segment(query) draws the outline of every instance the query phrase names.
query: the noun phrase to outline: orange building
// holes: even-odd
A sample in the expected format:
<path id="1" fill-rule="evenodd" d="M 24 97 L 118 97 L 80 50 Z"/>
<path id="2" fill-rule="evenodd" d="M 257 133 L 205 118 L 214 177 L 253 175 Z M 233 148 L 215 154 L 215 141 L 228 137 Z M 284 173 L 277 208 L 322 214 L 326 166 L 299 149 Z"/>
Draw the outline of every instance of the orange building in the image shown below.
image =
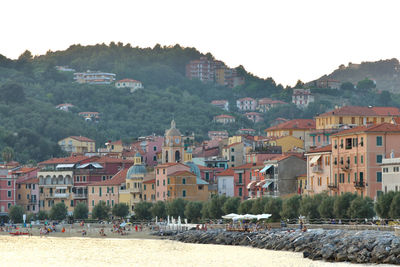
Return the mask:
<path id="1" fill-rule="evenodd" d="M 382 170 L 381 165 L 383 158 L 388 158 L 392 151 L 400 151 L 400 126 L 388 123 L 372 124 L 366 126 L 360 126 L 355 128 L 342 131 L 332 136 L 332 179 L 331 184 L 336 185 L 330 189 L 336 191 L 341 194 L 345 192 L 357 193 L 362 196 L 368 196 L 374 199 L 378 195 L 382 194 Z"/>
<path id="2" fill-rule="evenodd" d="M 196 174 L 189 171 L 177 171 L 167 176 L 167 190 L 168 200 L 174 200 L 172 199 L 182 198 L 191 201 L 208 201 L 208 183 L 204 182 L 205 183 L 198 183 L 198 180 L 203 180 L 197 178 Z"/>
<path id="3" fill-rule="evenodd" d="M 151 177 L 148 179 L 145 178 L 142 183 L 143 201 L 150 202 L 155 202 L 156 200 L 156 196 L 155 183 L 156 179 L 153 177 Z"/>

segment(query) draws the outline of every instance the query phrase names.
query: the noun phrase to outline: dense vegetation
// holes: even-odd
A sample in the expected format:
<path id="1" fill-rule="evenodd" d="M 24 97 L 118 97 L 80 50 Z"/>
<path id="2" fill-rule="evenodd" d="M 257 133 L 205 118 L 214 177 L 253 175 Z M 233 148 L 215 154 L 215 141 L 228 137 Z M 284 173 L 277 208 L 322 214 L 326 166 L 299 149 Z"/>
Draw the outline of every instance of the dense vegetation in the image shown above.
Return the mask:
<path id="1" fill-rule="evenodd" d="M 232 135 L 240 128 L 253 128 L 262 132 L 276 117 L 293 118 L 310 118 L 338 104 L 387 105 L 400 103 L 400 98 L 389 93 L 381 93 L 375 88 L 360 86 L 355 89 L 348 84 L 343 90 L 320 89 L 316 88 L 312 89 L 317 101 L 304 110 L 300 110 L 295 106 L 290 104 L 273 109 L 266 113 L 262 123 L 254 124 L 237 112 L 234 101 L 238 98 L 248 96 L 256 98 L 268 97 L 290 102 L 292 90 L 276 84 L 272 78 L 262 79 L 250 74 L 240 65 L 236 70 L 245 77 L 245 85 L 232 88 L 203 83 L 185 78 L 185 65 L 191 60 L 204 56 L 214 58 L 211 54 L 203 55 L 194 48 L 183 48 L 178 45 L 171 47 L 156 46 L 152 48 L 140 48 L 113 42 L 108 45 L 100 44 L 93 46 L 73 45 L 64 51 L 50 52 L 34 58 L 29 51 L 24 52 L 17 60 L 12 60 L 0 55 L 0 152 L 6 147 L 13 148 L 12 159 L 25 163 L 31 160 L 38 162 L 53 156 L 63 156 L 56 142 L 65 137 L 72 135 L 82 135 L 96 140 L 98 148 L 108 140 L 126 139 L 154 133 L 162 135 L 173 117 L 182 133 L 195 133 L 198 141 L 206 137 L 207 131 L 227 129 Z M 91 85 L 74 83 L 72 72 L 58 72 L 54 66 L 68 66 L 78 71 L 95 70 L 116 73 L 117 79 L 130 78 L 142 81 L 145 89 L 132 93 L 127 89 L 118 89 L 111 85 Z M 214 99 L 226 99 L 230 101 L 231 112 L 236 118 L 237 122 L 230 125 L 223 125 L 212 122 L 213 116 L 225 113 L 209 104 Z M 77 113 L 83 111 L 100 111 L 100 119 L 98 123 L 86 123 Z M 57 111 L 54 106 L 62 103 L 72 103 L 75 107 L 69 112 Z"/>

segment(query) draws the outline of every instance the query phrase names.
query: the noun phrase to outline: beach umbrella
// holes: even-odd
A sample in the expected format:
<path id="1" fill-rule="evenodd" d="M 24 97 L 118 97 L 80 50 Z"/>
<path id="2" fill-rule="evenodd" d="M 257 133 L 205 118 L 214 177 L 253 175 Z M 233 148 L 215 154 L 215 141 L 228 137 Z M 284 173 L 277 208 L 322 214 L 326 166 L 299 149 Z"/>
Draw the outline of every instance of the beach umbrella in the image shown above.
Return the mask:
<path id="1" fill-rule="evenodd" d="M 257 219 L 257 215 L 248 214 L 244 214 L 246 215 L 243 215 L 243 219 L 252 220 L 253 219 Z"/>
<path id="2" fill-rule="evenodd" d="M 233 219 L 233 218 L 238 216 L 240 215 L 233 213 L 228 214 L 221 217 L 224 219 Z"/>
<path id="3" fill-rule="evenodd" d="M 168 215 L 167 222 L 168 226 L 170 223 L 170 216 Z"/>
<path id="4" fill-rule="evenodd" d="M 158 218 L 157 215 L 155 219 L 157 225 L 158 222 Z"/>
<path id="5" fill-rule="evenodd" d="M 125 227 L 127 224 L 124 222 L 120 224 L 121 227 Z"/>
<path id="6" fill-rule="evenodd" d="M 269 214 L 260 214 L 258 215 L 257 216 L 257 220 L 263 219 L 267 219 L 273 215 Z"/>

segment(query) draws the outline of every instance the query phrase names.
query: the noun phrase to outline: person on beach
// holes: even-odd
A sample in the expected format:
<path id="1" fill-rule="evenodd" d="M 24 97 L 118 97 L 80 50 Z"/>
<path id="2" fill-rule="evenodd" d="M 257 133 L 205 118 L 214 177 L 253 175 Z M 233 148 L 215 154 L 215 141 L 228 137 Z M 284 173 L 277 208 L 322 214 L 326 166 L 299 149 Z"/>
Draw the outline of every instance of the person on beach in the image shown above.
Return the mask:
<path id="1" fill-rule="evenodd" d="M 135 225 L 135 231 L 138 232 L 138 227 L 139 226 Z"/>
<path id="2" fill-rule="evenodd" d="M 63 227 L 61 232 L 64 233 L 65 233 L 65 228 Z"/>

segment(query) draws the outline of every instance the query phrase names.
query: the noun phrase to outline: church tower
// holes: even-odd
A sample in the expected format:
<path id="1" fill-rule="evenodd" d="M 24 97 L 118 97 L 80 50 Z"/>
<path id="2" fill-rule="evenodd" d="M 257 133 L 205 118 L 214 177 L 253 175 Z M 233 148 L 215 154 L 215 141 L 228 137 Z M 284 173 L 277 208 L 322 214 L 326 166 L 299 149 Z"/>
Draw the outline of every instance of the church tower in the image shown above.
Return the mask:
<path id="1" fill-rule="evenodd" d="M 172 120 L 171 123 L 171 128 L 167 130 L 166 129 L 164 143 L 162 149 L 162 163 L 169 163 L 182 162 L 184 159 L 184 146 L 181 133 L 177 128 L 176 130 L 176 124 L 174 120 Z"/>

